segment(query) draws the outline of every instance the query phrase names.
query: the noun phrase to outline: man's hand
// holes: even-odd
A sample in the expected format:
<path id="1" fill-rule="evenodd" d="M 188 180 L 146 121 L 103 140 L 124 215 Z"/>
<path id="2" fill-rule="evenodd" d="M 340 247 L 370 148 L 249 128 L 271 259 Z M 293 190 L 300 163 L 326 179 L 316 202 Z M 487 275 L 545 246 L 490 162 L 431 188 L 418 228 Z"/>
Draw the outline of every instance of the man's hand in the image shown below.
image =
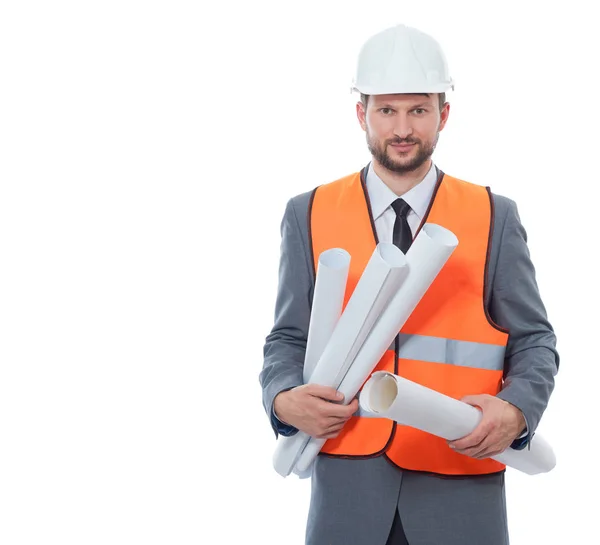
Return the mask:
<path id="1" fill-rule="evenodd" d="M 358 409 L 358 400 L 354 399 L 349 405 L 339 405 L 343 398 L 343 394 L 332 388 L 314 384 L 306 384 L 278 394 L 274 401 L 274 410 L 277 417 L 285 423 L 295 427 L 313 437 L 330 439 L 337 436 L 346 422 Z"/>
<path id="2" fill-rule="evenodd" d="M 526 421 L 521 411 L 513 405 L 497 397 L 485 394 L 464 397 L 460 400 L 481 409 L 483 413 L 481 421 L 473 432 L 466 436 L 457 440 L 448 442 L 449 446 L 458 452 L 473 458 L 482 459 L 497 455 L 504 451 L 526 428 Z"/>

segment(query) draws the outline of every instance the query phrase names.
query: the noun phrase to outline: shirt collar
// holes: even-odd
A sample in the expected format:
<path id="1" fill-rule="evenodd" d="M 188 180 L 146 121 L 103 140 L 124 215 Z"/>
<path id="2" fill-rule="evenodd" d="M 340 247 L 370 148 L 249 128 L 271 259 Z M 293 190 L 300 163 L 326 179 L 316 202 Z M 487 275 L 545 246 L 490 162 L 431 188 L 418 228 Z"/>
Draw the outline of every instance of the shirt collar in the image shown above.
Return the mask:
<path id="1" fill-rule="evenodd" d="M 367 192 L 369 196 L 373 219 L 375 222 L 398 197 L 381 179 L 375 172 L 371 161 L 367 168 L 366 182 Z M 401 197 L 408 203 L 414 213 L 421 219 L 425 216 L 435 189 L 437 181 L 437 169 L 432 161 L 431 167 L 423 180 Z"/>

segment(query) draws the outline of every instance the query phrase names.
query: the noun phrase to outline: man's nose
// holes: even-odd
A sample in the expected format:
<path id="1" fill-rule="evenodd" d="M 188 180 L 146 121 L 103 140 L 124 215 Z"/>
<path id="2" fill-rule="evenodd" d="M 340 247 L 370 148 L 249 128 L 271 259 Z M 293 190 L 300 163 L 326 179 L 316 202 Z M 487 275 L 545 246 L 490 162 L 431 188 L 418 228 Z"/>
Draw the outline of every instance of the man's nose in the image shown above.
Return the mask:
<path id="1" fill-rule="evenodd" d="M 401 139 L 405 139 L 412 135 L 413 131 L 411 124 L 406 116 L 398 116 L 396 124 L 394 128 L 394 132 L 397 137 Z"/>

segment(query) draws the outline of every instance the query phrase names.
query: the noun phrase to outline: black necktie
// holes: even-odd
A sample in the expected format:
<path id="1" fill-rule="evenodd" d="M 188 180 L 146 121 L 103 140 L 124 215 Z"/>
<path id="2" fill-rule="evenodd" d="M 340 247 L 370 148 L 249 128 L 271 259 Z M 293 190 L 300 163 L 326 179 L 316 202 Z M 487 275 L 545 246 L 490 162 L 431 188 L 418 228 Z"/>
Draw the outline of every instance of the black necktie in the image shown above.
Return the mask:
<path id="1" fill-rule="evenodd" d="M 393 230 L 393 244 L 397 245 L 405 255 L 412 243 L 412 233 L 407 220 L 407 215 L 411 209 L 409 205 L 402 199 L 398 198 L 391 205 L 396 213 L 396 218 Z"/>

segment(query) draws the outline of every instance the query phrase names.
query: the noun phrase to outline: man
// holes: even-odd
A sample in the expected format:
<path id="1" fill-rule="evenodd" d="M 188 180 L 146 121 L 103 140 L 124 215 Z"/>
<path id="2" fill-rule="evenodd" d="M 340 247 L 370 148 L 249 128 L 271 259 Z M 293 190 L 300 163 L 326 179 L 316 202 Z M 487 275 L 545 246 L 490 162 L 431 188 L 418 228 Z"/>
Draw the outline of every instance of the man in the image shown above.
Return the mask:
<path id="1" fill-rule="evenodd" d="M 505 466 L 489 458 L 507 448 L 526 448 L 536 430 L 552 392 L 559 361 L 554 335 L 538 291 L 522 225 L 514 202 L 479 186 L 446 175 L 430 159 L 450 113 L 444 92 L 453 86 L 442 50 L 433 38 L 415 29 L 399 25 L 371 37 L 360 51 L 354 88 L 362 94 L 356 109 L 373 161 L 360 171 L 289 200 L 283 220 L 279 285 L 274 326 L 266 340 L 261 378 L 264 405 L 276 435 L 291 436 L 299 430 L 328 440 L 313 465 L 311 502 L 306 533 L 306 545 L 357 545 L 508 544 L 504 479 Z M 424 222 L 439 223 L 456 234 L 460 243 L 397 337 L 390 357 L 384 356 L 377 366 L 474 405 L 482 411 L 481 423 L 471 434 L 452 443 L 386 419 L 362 418 L 356 398 L 344 406 L 335 389 L 317 385 L 303 385 L 302 372 L 318 256 L 329 247 L 344 247 L 352 256 L 346 303 L 378 241 L 393 242 L 405 253 Z M 407 340 L 419 347 L 419 355 L 405 353 Z M 444 357 L 432 356 L 432 346 L 446 346 Z"/>

